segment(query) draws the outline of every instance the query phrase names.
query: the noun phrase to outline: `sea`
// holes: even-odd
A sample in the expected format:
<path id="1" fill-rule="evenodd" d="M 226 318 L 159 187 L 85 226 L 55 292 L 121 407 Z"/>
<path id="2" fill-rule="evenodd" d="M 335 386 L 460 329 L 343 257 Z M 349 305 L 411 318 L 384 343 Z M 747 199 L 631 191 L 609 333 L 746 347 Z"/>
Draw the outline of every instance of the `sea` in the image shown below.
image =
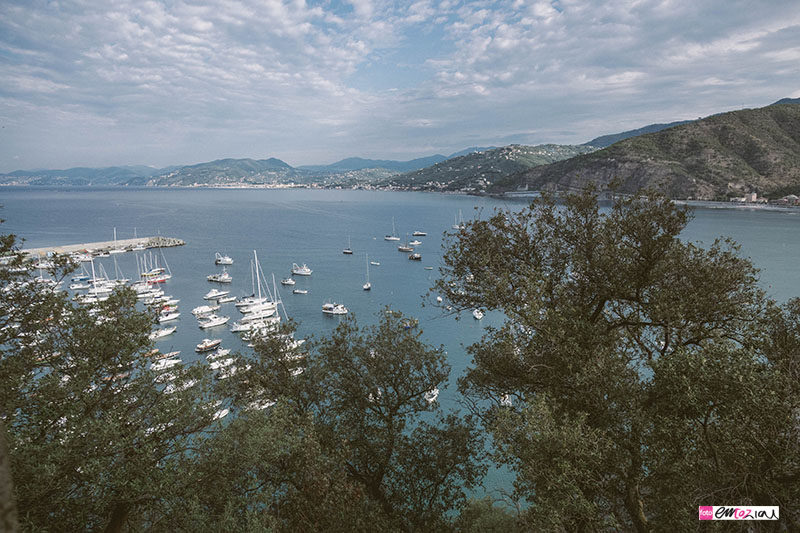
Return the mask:
<path id="1" fill-rule="evenodd" d="M 234 282 L 224 287 L 237 297 L 253 293 L 250 263 L 254 250 L 271 287 L 273 274 L 287 315 L 298 323 L 297 338 L 324 338 L 342 319 L 322 314 L 321 304 L 330 301 L 344 304 L 362 325 L 374 324 L 387 306 L 419 319 L 419 329 L 425 342 L 445 349 L 451 369 L 449 382 L 440 387 L 439 403 L 446 410 L 461 408 L 455 383 L 471 363 L 465 347 L 479 340 L 487 326 L 500 326 L 503 316 L 490 312 L 480 321 L 467 312 L 458 317 L 430 303 L 435 294 L 426 298 L 442 263 L 443 243 L 461 215 L 464 220 L 490 216 L 495 209 L 519 210 L 529 204 L 530 199 L 502 199 L 452 194 L 388 191 L 292 189 L 131 188 L 32 188 L 0 187 L 0 234 L 12 233 L 24 239 L 23 248 L 30 248 L 113 240 L 114 229 L 118 239 L 158 235 L 183 239 L 187 245 L 153 251 L 167 262 L 174 277 L 162 286 L 167 294 L 179 299 L 180 318 L 162 327 L 177 325 L 177 332 L 156 342 L 161 352 L 179 350 L 185 362 L 202 359 L 193 349 L 203 338 L 221 338 L 223 347 L 244 351 L 251 350 L 227 325 L 202 331 L 190 310 L 206 303 L 202 296 L 213 287 L 222 287 L 205 279 L 222 268 L 214 265 L 215 253 L 232 256 L 235 263 L 227 268 Z M 741 245 L 741 255 L 751 258 L 760 271 L 760 285 L 775 299 L 782 302 L 800 294 L 800 212 L 795 210 L 717 209 L 715 205 L 693 206 L 693 217 L 681 238 L 707 246 L 718 238 L 729 237 Z M 423 261 L 411 261 L 383 236 L 394 230 L 403 242 L 416 230 L 428 233 L 416 249 Z M 115 255 L 124 276 L 133 279 L 137 276 L 137 255 L 145 251 Z M 281 286 L 280 279 L 288 277 L 293 263 L 308 265 L 314 271 L 310 277 L 295 276 L 295 287 Z M 231 302 L 217 312 L 238 321 L 240 314 Z M 114 272 L 113 257 L 98 260 L 110 274 Z M 364 291 L 368 260 L 381 263 L 368 266 L 372 291 Z M 508 475 L 494 471 L 496 484 L 507 485 Z M 308 289 L 308 294 L 292 294 L 292 288 Z M 354 254 L 341 253 L 349 244 Z"/>

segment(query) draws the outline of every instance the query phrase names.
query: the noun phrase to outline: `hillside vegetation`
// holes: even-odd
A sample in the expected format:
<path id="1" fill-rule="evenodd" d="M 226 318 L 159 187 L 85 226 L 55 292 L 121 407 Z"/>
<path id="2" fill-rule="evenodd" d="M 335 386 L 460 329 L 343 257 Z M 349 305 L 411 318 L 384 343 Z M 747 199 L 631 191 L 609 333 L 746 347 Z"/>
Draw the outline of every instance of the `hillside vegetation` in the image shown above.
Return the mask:
<path id="1" fill-rule="evenodd" d="M 788 104 L 729 112 L 649 134 L 624 140 L 604 149 L 567 160 L 521 172 L 497 183 L 491 190 L 497 193 L 526 186 L 533 190 L 577 190 L 592 182 L 604 189 L 613 181 L 619 182 L 622 192 L 634 193 L 644 187 L 655 187 L 674 198 L 719 199 L 754 191 L 763 196 L 776 196 L 800 191 L 800 106 Z"/>
<path id="2" fill-rule="evenodd" d="M 446 160 L 432 166 L 391 178 L 384 184 L 392 187 L 422 190 L 439 190 L 477 192 L 486 190 L 499 180 L 504 179 L 508 176 L 534 167 L 573 157 L 579 154 L 591 152 L 595 148 L 588 146 L 581 146 L 548 144 L 535 146 L 513 145 L 476 152 Z"/>

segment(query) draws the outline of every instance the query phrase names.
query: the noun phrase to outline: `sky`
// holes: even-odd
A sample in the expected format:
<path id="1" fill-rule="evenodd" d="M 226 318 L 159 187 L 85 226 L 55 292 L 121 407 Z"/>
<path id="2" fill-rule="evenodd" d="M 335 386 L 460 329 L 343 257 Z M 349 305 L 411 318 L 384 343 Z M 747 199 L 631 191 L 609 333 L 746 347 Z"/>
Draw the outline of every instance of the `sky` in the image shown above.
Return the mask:
<path id="1" fill-rule="evenodd" d="M 550 143 L 579 144 L 598 136 L 661 122 L 690 119 L 745 107 L 760 107 L 785 97 L 800 97 L 800 3 L 796 0 L 561 0 L 545 1 L 223 0 L 194 1 L 170 0 L 0 0 L 0 170 L 138 165 L 163 166 L 197 163 L 222 158 L 279 158 L 294 166 L 331 163 L 346 157 L 405 160 L 436 154 L 447 155 L 468 147 Z"/>

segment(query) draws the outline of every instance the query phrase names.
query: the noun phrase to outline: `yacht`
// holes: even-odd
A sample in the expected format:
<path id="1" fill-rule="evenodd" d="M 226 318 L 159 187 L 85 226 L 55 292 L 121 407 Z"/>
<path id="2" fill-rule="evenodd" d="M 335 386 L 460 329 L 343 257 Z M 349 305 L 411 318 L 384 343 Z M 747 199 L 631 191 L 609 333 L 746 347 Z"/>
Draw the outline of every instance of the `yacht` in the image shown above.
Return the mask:
<path id="1" fill-rule="evenodd" d="M 236 308 L 245 308 L 257 304 L 265 303 L 269 301 L 267 297 L 257 297 L 253 295 L 240 298 L 235 304 Z"/>
<path id="2" fill-rule="evenodd" d="M 226 267 L 223 267 L 222 273 L 218 273 L 207 276 L 207 280 L 209 281 L 221 283 L 232 283 L 232 277 L 227 271 Z"/>
<path id="3" fill-rule="evenodd" d="M 192 310 L 192 314 L 196 316 L 205 316 L 214 312 L 220 309 L 220 305 L 205 305 L 196 307 Z"/>
<path id="4" fill-rule="evenodd" d="M 226 296 L 231 292 L 229 291 L 225 291 L 217 289 L 213 289 L 207 293 L 202 297 L 206 300 L 210 300 L 217 299 L 221 297 Z"/>
<path id="5" fill-rule="evenodd" d="M 412 236 L 416 237 L 421 236 L 427 236 L 427 234 L 426 232 L 418 231 L 414 231 L 412 234 Z"/>
<path id="6" fill-rule="evenodd" d="M 220 298 L 216 301 L 221 304 L 224 303 L 228 303 L 236 301 L 236 297 L 234 296 L 226 296 L 221 298 Z"/>
<path id="7" fill-rule="evenodd" d="M 168 313 L 163 313 L 159 315 L 158 320 L 159 323 L 163 323 L 169 321 L 176 320 L 180 316 L 180 312 L 166 312 Z"/>
<path id="8" fill-rule="evenodd" d="M 343 315 L 348 313 L 348 309 L 344 305 L 333 302 L 334 303 L 324 303 L 322 306 L 322 311 L 324 314 L 335 315 Z"/>
<path id="9" fill-rule="evenodd" d="M 230 257 L 226 255 L 221 255 L 218 251 L 215 255 L 215 264 L 218 265 L 232 265 L 234 260 Z"/>
<path id="10" fill-rule="evenodd" d="M 151 364 L 151 370 L 155 371 L 159 371 L 167 369 L 180 364 L 183 362 L 179 359 L 162 359 L 156 361 Z"/>
<path id="11" fill-rule="evenodd" d="M 305 289 L 293 289 L 293 294 L 307 294 L 309 290 Z"/>
<path id="12" fill-rule="evenodd" d="M 409 261 L 410 260 L 417 261 L 421 261 L 421 254 L 419 253 L 413 253 L 408 256 Z"/>
<path id="13" fill-rule="evenodd" d="M 226 324 L 229 321 L 230 317 L 226 316 L 218 316 L 213 314 L 206 317 L 198 318 L 198 325 L 201 329 L 205 329 L 222 325 Z"/>
<path id="14" fill-rule="evenodd" d="M 299 266 L 295 263 L 293 263 L 292 268 L 292 275 L 310 276 L 313 271 L 305 264 Z"/>
<path id="15" fill-rule="evenodd" d="M 150 340 L 156 340 L 169 335 L 173 333 L 177 330 L 177 325 L 172 327 L 159 329 L 151 332 L 149 336 Z"/>
<path id="16" fill-rule="evenodd" d="M 292 286 L 296 284 L 295 280 L 291 278 L 285 278 L 281 280 L 281 284 L 283 285 Z"/>
<path id="17" fill-rule="evenodd" d="M 200 352 L 199 353 L 211 351 L 217 348 L 221 344 L 222 340 L 218 339 L 210 340 L 212 339 L 203 339 L 203 341 L 196 346 L 196 352 Z"/>
<path id="18" fill-rule="evenodd" d="M 410 241 L 408 244 L 412 246 L 417 246 L 422 244 L 422 242 L 420 241 L 415 239 L 415 240 Z"/>

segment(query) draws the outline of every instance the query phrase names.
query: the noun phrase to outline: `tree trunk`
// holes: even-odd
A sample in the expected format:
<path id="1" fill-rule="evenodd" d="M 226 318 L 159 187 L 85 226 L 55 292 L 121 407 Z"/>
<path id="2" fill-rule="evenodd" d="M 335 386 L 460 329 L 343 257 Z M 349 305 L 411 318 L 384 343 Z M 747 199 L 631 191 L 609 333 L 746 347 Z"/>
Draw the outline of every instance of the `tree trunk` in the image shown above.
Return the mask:
<path id="1" fill-rule="evenodd" d="M 120 502 L 116 504 L 112 513 L 110 521 L 105 529 L 105 533 L 120 533 L 123 529 L 131 508 L 130 504 L 124 502 Z"/>
<path id="2" fill-rule="evenodd" d="M 19 526 L 10 465 L 10 457 L 5 436 L 6 435 L 4 423 L 0 419 L 0 531 L 12 533 L 19 531 Z"/>

